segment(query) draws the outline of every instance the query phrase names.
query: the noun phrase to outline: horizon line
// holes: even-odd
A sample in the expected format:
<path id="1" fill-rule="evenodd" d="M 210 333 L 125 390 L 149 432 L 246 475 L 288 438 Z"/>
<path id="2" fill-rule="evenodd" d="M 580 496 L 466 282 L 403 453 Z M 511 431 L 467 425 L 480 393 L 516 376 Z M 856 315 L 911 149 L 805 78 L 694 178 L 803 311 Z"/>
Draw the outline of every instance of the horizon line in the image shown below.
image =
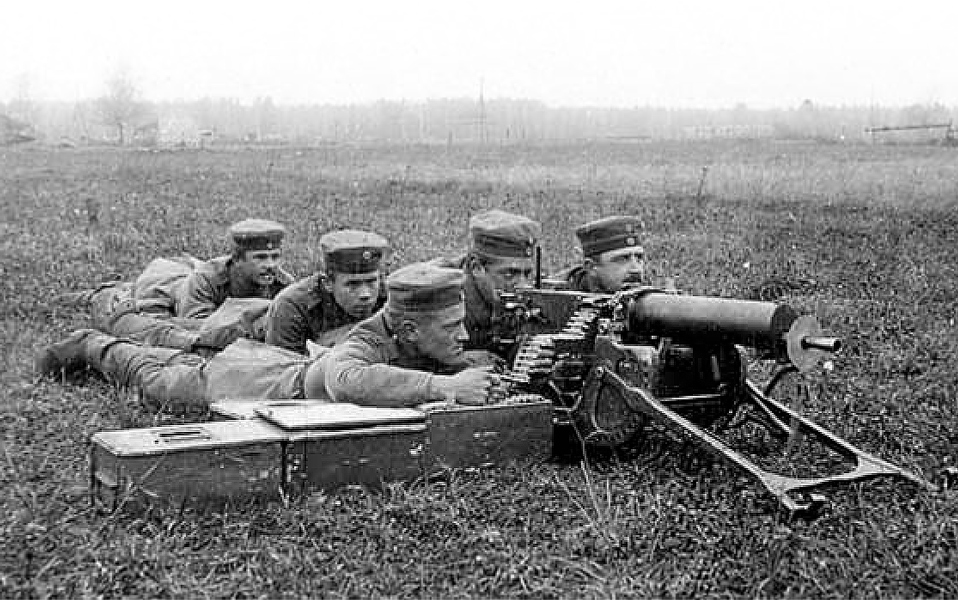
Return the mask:
<path id="1" fill-rule="evenodd" d="M 674 105 L 650 103 L 637 103 L 632 105 L 600 104 L 566 104 L 528 97 L 508 97 L 478 98 L 467 96 L 439 96 L 420 99 L 388 98 L 347 102 L 325 101 L 294 101 L 276 100 L 268 95 L 249 100 L 231 96 L 204 96 L 192 98 L 157 99 L 139 98 L 135 102 L 146 104 L 188 104 L 200 102 L 229 102 L 252 107 L 262 103 L 269 103 L 276 107 L 302 107 L 306 106 L 351 108 L 356 107 L 368 107 L 380 104 L 417 105 L 446 102 L 469 102 L 477 104 L 504 103 L 526 103 L 539 104 L 548 109 L 563 110 L 654 110 L 719 112 L 723 111 L 744 110 L 756 112 L 800 109 L 808 102 L 814 109 L 898 109 L 917 106 L 928 107 L 942 107 L 949 110 L 958 110 L 958 104 L 949 104 L 937 101 L 902 103 L 853 102 L 836 104 L 815 102 L 812 98 L 804 99 L 792 105 L 772 105 L 758 104 L 752 105 L 745 101 L 713 106 L 695 105 Z M 22 102 L 35 105 L 50 104 L 80 104 L 99 101 L 107 96 L 103 95 L 70 100 L 60 99 L 19 99 L 15 98 L 0 102 L 0 106 L 8 108 Z"/>

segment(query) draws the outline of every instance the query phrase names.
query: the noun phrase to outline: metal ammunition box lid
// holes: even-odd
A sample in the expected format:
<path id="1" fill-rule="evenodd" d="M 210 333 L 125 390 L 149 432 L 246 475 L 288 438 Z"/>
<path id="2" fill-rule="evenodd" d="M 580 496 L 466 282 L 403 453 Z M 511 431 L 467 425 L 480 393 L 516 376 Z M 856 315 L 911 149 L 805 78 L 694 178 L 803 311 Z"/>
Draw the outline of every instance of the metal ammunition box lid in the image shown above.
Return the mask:
<path id="1" fill-rule="evenodd" d="M 164 454 L 175 452 L 222 448 L 266 443 L 281 442 L 287 440 L 287 433 L 274 425 L 259 419 L 212 422 L 99 432 L 91 436 L 91 443 L 100 447 L 117 456 L 142 456 Z"/>
<path id="2" fill-rule="evenodd" d="M 258 418 L 257 410 L 270 408 L 290 406 L 296 406 L 329 403 L 325 400 L 315 399 L 279 399 L 265 400 L 261 398 L 229 398 L 210 403 L 210 410 L 212 414 L 231 419 L 249 419 Z"/>
<path id="3" fill-rule="evenodd" d="M 278 406 L 261 408 L 256 411 L 258 415 L 286 430 L 293 431 L 311 430 L 320 431 L 339 431 L 385 425 L 425 423 L 425 413 L 414 409 L 404 408 L 368 407 L 347 403 L 315 403 L 296 406 Z"/>

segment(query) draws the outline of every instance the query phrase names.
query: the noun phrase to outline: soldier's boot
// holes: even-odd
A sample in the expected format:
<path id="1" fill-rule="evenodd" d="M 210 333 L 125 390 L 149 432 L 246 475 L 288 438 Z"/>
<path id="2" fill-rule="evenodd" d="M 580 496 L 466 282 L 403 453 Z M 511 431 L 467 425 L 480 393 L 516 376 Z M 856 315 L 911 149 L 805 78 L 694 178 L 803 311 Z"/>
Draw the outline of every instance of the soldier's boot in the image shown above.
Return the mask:
<path id="1" fill-rule="evenodd" d="M 74 332 L 63 341 L 47 346 L 38 352 L 34 360 L 35 373 L 40 376 L 49 376 L 58 375 L 65 376 L 82 372 L 88 368 L 99 370 L 102 356 L 109 347 L 121 341 L 116 337 L 91 329 L 81 329 Z"/>

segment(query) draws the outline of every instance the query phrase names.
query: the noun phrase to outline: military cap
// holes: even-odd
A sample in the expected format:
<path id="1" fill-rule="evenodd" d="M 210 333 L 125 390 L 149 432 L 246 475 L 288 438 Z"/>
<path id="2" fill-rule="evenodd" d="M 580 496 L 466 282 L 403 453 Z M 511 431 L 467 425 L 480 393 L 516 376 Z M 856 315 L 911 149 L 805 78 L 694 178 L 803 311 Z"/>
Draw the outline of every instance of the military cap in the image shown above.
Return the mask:
<path id="1" fill-rule="evenodd" d="M 327 270 L 339 273 L 366 273 L 379 270 L 383 257 L 387 253 L 389 245 L 386 239 L 379 235 L 371 232 L 355 230 L 340 230 L 325 234 L 320 239 L 320 247 Z"/>
<path id="2" fill-rule="evenodd" d="M 615 249 L 637 246 L 640 244 L 638 233 L 642 227 L 641 221 L 637 217 L 625 216 L 612 216 L 583 224 L 574 231 L 581 244 L 584 255 L 592 256 Z"/>
<path id="3" fill-rule="evenodd" d="M 538 222 L 523 216 L 496 209 L 492 209 L 472 216 L 469 221 L 470 250 L 487 257 L 520 258 L 532 257 L 540 234 L 540 226 Z"/>
<path id="4" fill-rule="evenodd" d="M 436 266 L 430 263 L 414 263 L 397 270 L 387 277 L 387 308 L 401 313 L 425 313 L 439 311 L 460 304 L 464 301 L 463 290 L 464 275 L 461 270 Z"/>
<path id="5" fill-rule="evenodd" d="M 279 248 L 285 235 L 285 228 L 280 224 L 274 221 L 261 219 L 246 219 L 230 226 L 229 235 L 236 248 L 243 250 L 267 250 Z"/>

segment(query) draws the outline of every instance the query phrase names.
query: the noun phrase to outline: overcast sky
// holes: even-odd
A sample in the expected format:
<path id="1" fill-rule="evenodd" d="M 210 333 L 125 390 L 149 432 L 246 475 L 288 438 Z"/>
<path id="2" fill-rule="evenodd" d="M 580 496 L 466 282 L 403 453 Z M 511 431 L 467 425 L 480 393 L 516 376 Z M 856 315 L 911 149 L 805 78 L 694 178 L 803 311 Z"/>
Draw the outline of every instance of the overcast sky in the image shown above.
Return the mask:
<path id="1" fill-rule="evenodd" d="M 576 3 L 557 0 L 359 0 L 313 1 L 167 0 L 8 0 L 0 5 L 0 98 L 78 100 L 103 95 L 108 76 L 125 68 L 146 100 L 230 97 L 245 102 L 269 95 L 276 103 L 342 103 L 446 97 L 478 97 L 481 86 L 486 98 L 523 98 L 543 100 L 551 105 L 723 107 L 744 103 L 753 107 L 793 107 L 806 98 L 820 104 L 905 104 L 935 102 L 958 106 L 958 2 L 921 0 L 895 2 L 824 0 L 584 0 Z"/>

